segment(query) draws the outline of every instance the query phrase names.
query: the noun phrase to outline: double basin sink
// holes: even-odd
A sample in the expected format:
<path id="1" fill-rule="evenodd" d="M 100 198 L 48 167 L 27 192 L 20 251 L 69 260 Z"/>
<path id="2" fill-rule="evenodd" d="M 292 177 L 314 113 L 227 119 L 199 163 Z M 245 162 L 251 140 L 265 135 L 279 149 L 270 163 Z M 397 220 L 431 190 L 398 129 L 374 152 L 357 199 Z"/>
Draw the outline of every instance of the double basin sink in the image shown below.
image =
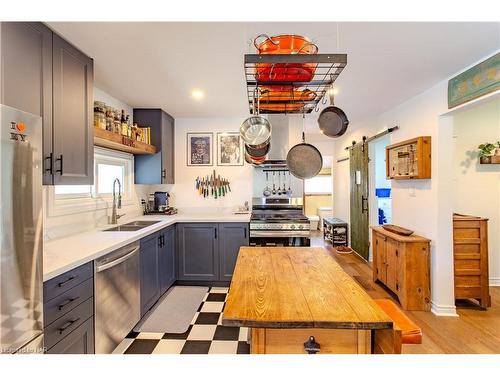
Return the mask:
<path id="1" fill-rule="evenodd" d="M 106 231 L 137 231 L 142 229 L 160 222 L 161 221 L 135 221 L 127 223 L 120 225 L 107 229 L 103 230 Z"/>

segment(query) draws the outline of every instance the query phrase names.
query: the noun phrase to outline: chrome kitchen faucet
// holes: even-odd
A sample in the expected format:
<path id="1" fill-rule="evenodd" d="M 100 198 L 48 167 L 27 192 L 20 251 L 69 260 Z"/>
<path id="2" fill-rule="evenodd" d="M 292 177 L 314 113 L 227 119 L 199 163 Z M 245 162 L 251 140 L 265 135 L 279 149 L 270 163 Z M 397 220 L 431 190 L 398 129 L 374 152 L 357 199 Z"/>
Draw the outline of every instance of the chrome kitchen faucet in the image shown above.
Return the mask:
<path id="1" fill-rule="evenodd" d="M 121 184 L 118 178 L 114 178 L 116 179 L 113 182 L 113 197 L 112 214 L 110 218 L 110 224 L 117 224 L 117 220 L 121 217 L 125 215 L 126 214 L 118 215 L 117 213 L 117 209 L 121 209 Z M 118 184 L 118 196 L 116 196 L 116 190 L 115 192 L 116 184 L 117 182 Z"/>

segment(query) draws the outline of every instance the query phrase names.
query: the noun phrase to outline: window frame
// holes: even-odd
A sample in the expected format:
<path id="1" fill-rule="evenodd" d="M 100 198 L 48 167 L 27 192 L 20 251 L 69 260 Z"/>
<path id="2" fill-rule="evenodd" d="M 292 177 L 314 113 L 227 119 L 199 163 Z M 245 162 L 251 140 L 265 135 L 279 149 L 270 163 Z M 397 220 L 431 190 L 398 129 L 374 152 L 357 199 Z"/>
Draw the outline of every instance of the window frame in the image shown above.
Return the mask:
<path id="1" fill-rule="evenodd" d="M 316 176 L 308 180 L 311 180 L 315 178 L 322 177 L 324 178 L 329 176 L 330 180 L 330 190 L 329 192 L 325 191 L 317 192 L 307 192 L 306 189 L 306 180 L 304 180 L 304 195 L 307 196 L 319 196 L 332 195 L 333 193 L 333 177 L 331 173 L 321 173 Z"/>
<path id="2" fill-rule="evenodd" d="M 100 161 L 107 161 L 111 164 L 119 165 L 123 165 L 125 169 L 122 188 L 122 206 L 129 206 L 134 204 L 133 195 L 134 197 L 134 157 L 132 154 L 100 147 L 94 147 L 94 185 L 89 185 L 90 195 L 78 193 L 72 194 L 55 194 L 55 186 L 48 186 L 46 190 L 47 194 L 46 200 L 47 204 L 47 216 L 52 217 L 92 211 L 109 208 L 112 202 L 112 194 L 97 194 L 97 166 Z"/>

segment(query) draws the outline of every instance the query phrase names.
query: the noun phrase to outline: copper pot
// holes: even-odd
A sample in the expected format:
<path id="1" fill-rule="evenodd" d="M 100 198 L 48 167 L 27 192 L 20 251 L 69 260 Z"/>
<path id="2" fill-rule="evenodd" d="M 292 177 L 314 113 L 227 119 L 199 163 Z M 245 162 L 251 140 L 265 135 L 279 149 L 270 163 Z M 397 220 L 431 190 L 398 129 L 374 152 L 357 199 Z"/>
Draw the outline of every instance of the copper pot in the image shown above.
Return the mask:
<path id="1" fill-rule="evenodd" d="M 279 35 L 270 37 L 265 34 L 261 34 L 254 39 L 254 44 L 257 49 L 259 54 L 318 54 L 318 47 L 307 38 L 303 36 L 295 35 Z M 298 82 L 307 82 L 311 81 L 314 75 L 317 65 L 316 63 L 307 63 L 303 64 L 299 63 L 275 64 L 261 63 L 256 65 L 256 69 L 255 76 L 258 81 L 266 81 L 281 82 L 285 81 Z M 258 39 L 263 37 L 266 39 L 258 44 Z"/>
<path id="2" fill-rule="evenodd" d="M 281 101 L 292 102 L 296 101 L 298 102 L 311 101 L 317 98 L 316 93 L 308 89 L 302 90 L 295 89 L 283 90 L 276 90 L 270 89 L 268 90 L 262 90 L 262 94 L 260 96 L 260 101 L 261 105 L 267 101 L 274 101 L 272 102 Z"/>

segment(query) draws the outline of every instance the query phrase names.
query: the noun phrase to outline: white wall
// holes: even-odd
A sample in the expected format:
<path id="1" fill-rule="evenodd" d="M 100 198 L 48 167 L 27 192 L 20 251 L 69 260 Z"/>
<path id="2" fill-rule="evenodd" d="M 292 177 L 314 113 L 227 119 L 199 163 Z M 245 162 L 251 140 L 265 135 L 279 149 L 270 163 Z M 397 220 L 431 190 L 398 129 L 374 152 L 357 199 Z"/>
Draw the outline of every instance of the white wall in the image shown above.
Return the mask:
<path id="1" fill-rule="evenodd" d="M 417 181 L 393 181 L 392 186 L 392 201 L 393 205 L 392 218 L 394 224 L 409 228 L 431 240 L 431 292 L 434 312 L 441 314 L 454 314 L 453 281 L 451 232 L 451 207 L 446 207 L 445 199 L 440 200 L 445 192 L 446 182 L 452 178 L 446 174 L 451 170 L 451 153 L 440 155 L 448 145 L 451 149 L 451 126 L 439 116 L 447 112 L 447 81 L 443 81 L 425 92 L 384 113 L 368 122 L 361 124 L 354 130 L 341 137 L 336 144 L 336 159 L 349 155 L 343 148 L 351 145 L 351 141 L 355 140 L 359 142 L 363 136 L 371 136 L 396 124 L 401 128 L 391 134 L 390 139 L 394 143 L 419 136 L 432 136 L 432 179 Z M 349 162 L 334 163 L 334 175 L 335 183 L 334 198 L 335 216 L 345 220 L 349 218 L 349 189 L 344 185 L 344 181 L 349 181 Z M 448 217 L 443 216 L 444 211 L 449 211 Z"/>
<path id="2" fill-rule="evenodd" d="M 246 118 L 175 118 L 175 185 L 168 186 L 171 196 L 171 205 L 180 208 L 196 208 L 203 209 L 210 208 L 233 209 L 247 201 L 251 204 L 252 192 L 252 179 L 253 167 L 244 162 L 244 166 L 218 166 L 216 162 L 216 138 L 217 132 L 239 132 L 239 127 Z M 201 166 L 187 166 L 187 132 L 213 132 L 213 139 L 214 165 L 205 167 Z M 202 177 L 213 173 L 214 168 L 218 175 L 229 180 L 231 185 L 231 192 L 219 200 L 212 197 L 202 198 L 195 189 L 195 180 L 198 176 Z"/>
<path id="3" fill-rule="evenodd" d="M 484 217 L 488 218 L 489 274 L 492 285 L 500 285 L 500 165 L 479 165 L 477 155 L 477 146 L 482 143 L 488 142 L 492 143 L 500 140 L 500 98 L 456 114 L 453 119 L 454 139 L 453 200 L 453 208 L 454 212 Z"/>

